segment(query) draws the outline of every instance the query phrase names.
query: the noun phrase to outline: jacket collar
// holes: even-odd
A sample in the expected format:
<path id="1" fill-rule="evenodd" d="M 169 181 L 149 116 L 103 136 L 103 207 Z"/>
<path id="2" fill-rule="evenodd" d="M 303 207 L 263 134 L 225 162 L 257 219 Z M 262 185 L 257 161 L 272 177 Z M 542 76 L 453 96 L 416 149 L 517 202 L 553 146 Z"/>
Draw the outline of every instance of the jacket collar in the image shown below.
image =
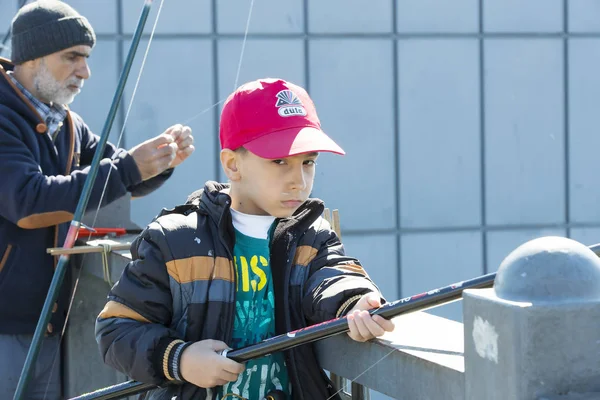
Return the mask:
<path id="1" fill-rule="evenodd" d="M 0 57 L 0 105 L 7 105 L 12 110 L 27 118 L 34 124 L 45 124 L 45 120 L 36 109 L 34 106 L 11 80 L 7 72 L 14 70 L 14 65 L 7 59 Z"/>
<path id="2" fill-rule="evenodd" d="M 231 188 L 229 183 L 220 183 L 213 181 L 207 181 L 203 189 L 196 191 L 189 196 L 186 203 L 196 204 L 201 209 L 208 214 L 219 227 L 220 232 L 227 232 L 232 231 L 231 213 L 228 212 L 231 205 L 231 198 L 227 193 L 223 193 L 223 190 Z M 292 216 L 282 219 L 276 219 L 277 230 L 280 231 L 282 227 L 286 230 L 297 228 L 306 229 L 323 213 L 324 209 L 323 202 L 319 199 L 313 198 L 309 198 L 296 210 Z"/>

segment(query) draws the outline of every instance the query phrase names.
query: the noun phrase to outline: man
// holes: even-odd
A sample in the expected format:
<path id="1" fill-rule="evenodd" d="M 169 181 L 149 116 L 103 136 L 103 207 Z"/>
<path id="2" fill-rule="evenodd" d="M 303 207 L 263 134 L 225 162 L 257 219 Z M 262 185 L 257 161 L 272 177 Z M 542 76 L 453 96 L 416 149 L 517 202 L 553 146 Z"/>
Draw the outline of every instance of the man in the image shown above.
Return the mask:
<path id="1" fill-rule="evenodd" d="M 80 197 L 99 138 L 91 132 L 80 116 L 67 107 L 80 91 L 90 72 L 87 61 L 95 44 L 95 34 L 87 19 L 66 4 L 56 0 L 39 0 L 20 9 L 12 22 L 12 61 L 0 59 L 0 355 L 0 398 L 9 399 L 13 396 L 57 262 L 45 252 L 47 248 L 62 245 Z M 161 134 L 134 147 L 128 151 L 109 144 L 104 152 L 88 205 L 89 210 L 98 208 L 106 182 L 102 205 L 106 205 L 130 192 L 135 196 L 143 196 L 157 189 L 170 177 L 174 168 L 191 155 L 194 149 L 190 128 L 175 124 Z M 53 400 L 61 397 L 60 370 L 60 333 L 64 325 L 70 295 L 69 282 L 65 281 L 47 328 L 45 340 L 29 385 L 27 398 Z"/>

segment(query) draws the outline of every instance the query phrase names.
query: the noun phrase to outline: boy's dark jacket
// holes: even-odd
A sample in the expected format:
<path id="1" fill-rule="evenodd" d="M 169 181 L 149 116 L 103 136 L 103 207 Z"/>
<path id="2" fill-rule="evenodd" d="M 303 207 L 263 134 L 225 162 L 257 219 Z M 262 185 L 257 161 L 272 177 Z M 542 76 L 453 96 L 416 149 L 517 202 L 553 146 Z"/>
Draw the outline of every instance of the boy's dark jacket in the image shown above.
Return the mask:
<path id="1" fill-rule="evenodd" d="M 163 369 L 163 357 L 170 358 L 165 350 L 172 341 L 181 339 L 189 343 L 211 338 L 229 343 L 231 337 L 235 310 L 235 275 L 232 259 L 234 236 L 230 210 L 230 197 L 221 191 L 228 186 L 208 181 L 204 189 L 191 195 L 187 203 L 172 210 L 164 210 L 143 232 L 132 245 L 133 261 L 128 264 L 119 280 L 109 293 L 108 302 L 96 321 L 96 338 L 105 362 L 136 380 L 149 383 L 163 384 L 167 381 Z M 277 335 L 335 318 L 349 310 L 356 302 L 341 308 L 350 297 L 379 291 L 360 265 L 359 261 L 344 254 L 343 246 L 335 233 L 321 216 L 324 209 L 321 200 L 309 199 L 290 218 L 278 219 L 271 240 L 271 268 L 274 281 Z M 310 343 L 285 352 L 294 399 L 309 400 L 328 399 L 336 392 L 317 363 L 313 347 Z M 181 385 L 169 385 L 152 393 L 150 399 L 211 399 L 211 392 L 188 383 Z"/>
<path id="2" fill-rule="evenodd" d="M 6 71 L 12 70 L 13 66 L 8 60 L 0 59 L 0 334 L 33 334 L 54 272 L 55 258 L 46 252 L 47 248 L 62 246 L 89 171 L 89 167 L 98 144 L 98 136 L 94 135 L 78 115 L 70 111 L 54 142 L 48 134 L 43 120 L 34 107 L 13 83 Z M 130 192 L 136 196 L 142 196 L 158 188 L 170 175 L 172 171 L 143 182 L 134 160 L 128 152 L 108 144 L 104 153 L 88 205 L 88 209 L 96 209 L 106 182 L 103 205 L 107 204 Z M 48 329 L 51 334 L 61 333 L 69 303 L 70 283 L 68 277 L 63 284 Z"/>

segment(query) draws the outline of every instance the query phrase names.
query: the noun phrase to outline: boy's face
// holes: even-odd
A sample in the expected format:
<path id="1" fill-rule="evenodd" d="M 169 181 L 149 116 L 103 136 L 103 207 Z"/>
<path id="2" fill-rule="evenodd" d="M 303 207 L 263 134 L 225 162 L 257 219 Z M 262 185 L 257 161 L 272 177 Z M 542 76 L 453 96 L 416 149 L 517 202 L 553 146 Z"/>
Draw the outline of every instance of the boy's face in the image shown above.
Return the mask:
<path id="1" fill-rule="evenodd" d="M 283 218 L 291 216 L 309 196 L 312 190 L 318 153 L 308 153 L 275 160 L 262 158 L 248 151 L 236 151 L 224 150 L 221 155 L 222 163 L 226 173 L 232 183 L 230 194 L 233 201 L 233 208 L 243 213 L 255 215 L 269 215 L 279 218 Z"/>

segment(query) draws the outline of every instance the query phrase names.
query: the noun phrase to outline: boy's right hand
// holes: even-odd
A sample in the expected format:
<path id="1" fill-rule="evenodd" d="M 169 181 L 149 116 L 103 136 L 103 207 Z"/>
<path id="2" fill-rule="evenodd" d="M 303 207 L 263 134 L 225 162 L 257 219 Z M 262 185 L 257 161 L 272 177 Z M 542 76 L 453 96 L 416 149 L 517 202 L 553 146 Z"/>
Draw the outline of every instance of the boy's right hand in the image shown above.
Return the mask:
<path id="1" fill-rule="evenodd" d="M 238 375 L 245 370 L 245 366 L 219 354 L 219 351 L 230 348 L 223 342 L 209 339 L 197 342 L 187 347 L 181 355 L 180 370 L 181 375 L 186 381 L 203 388 L 211 388 L 217 386 L 221 386 L 229 382 L 233 382 L 238 379 Z"/>

